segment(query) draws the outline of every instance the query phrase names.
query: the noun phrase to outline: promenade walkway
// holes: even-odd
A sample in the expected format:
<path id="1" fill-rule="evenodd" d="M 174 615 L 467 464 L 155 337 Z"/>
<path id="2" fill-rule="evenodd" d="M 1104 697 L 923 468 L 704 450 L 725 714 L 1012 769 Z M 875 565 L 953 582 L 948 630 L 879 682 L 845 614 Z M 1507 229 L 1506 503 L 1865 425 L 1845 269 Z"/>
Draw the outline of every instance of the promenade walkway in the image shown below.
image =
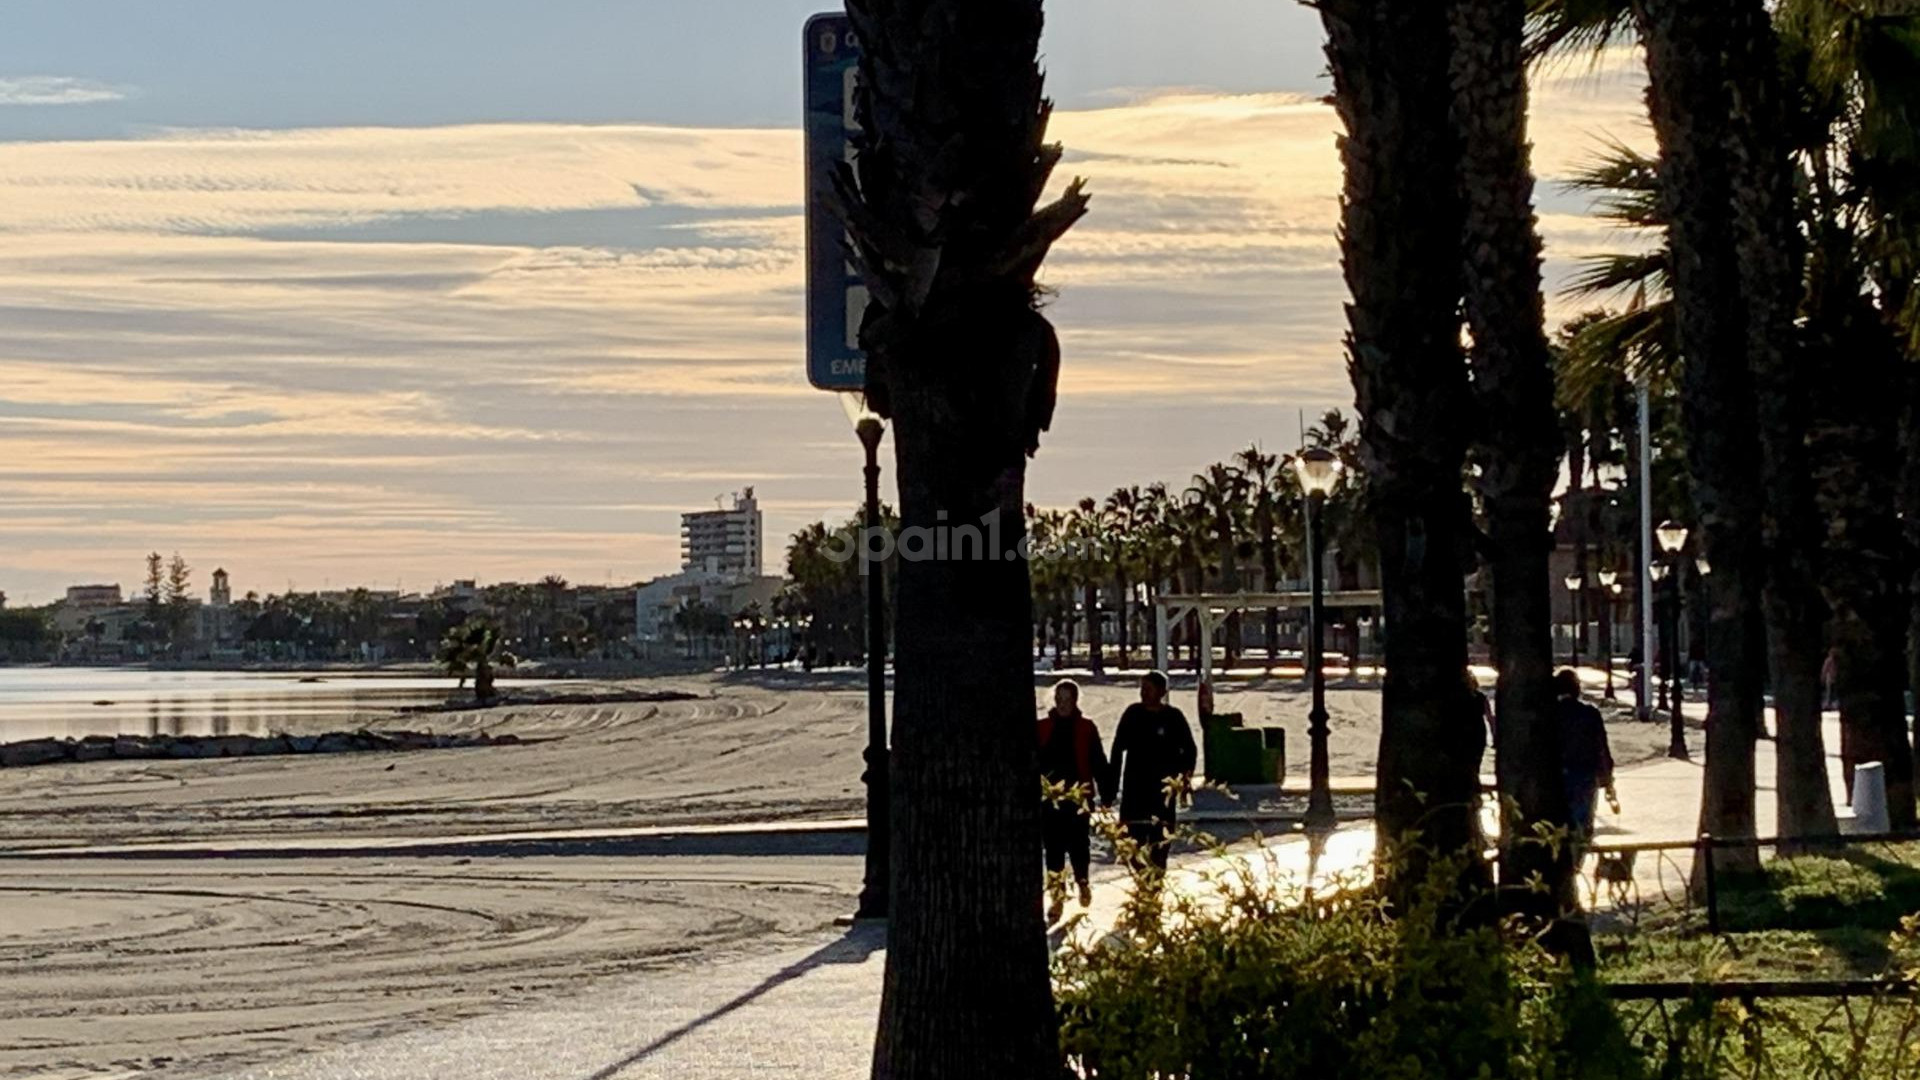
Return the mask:
<path id="1" fill-rule="evenodd" d="M 867 1075 L 884 964 L 884 930 L 876 925 L 827 932 L 797 945 L 595 985 L 581 994 L 427 1030 L 403 1032 L 266 1066 L 218 1075 L 224 1080 L 694 1080 L 776 1077 L 852 1080 Z M 1617 781 L 1623 809 L 1618 818 L 1602 813 L 1600 840 L 1685 840 L 1694 834 L 1701 780 L 1698 763 L 1661 761 L 1622 770 Z M 1342 827 L 1331 840 L 1318 870 L 1324 875 L 1364 867 L 1372 847 L 1372 827 L 1360 822 Z M 1113 866 L 1097 867 L 1095 897 L 1085 931 L 1096 934 L 1111 926 L 1124 901 L 1125 877 Z M 1266 841 L 1266 851 L 1251 862 L 1259 871 L 1305 876 L 1309 853 L 1304 837 L 1290 836 Z M 1223 865 L 1201 854 L 1177 859 L 1168 887 L 1200 890 Z M 1760 822 L 1769 831 L 1773 821 L 1772 744 L 1760 744 Z M 1664 872 L 1685 873 L 1685 854 Z M 1837 746 L 1837 732 L 1829 732 L 1828 747 Z"/>

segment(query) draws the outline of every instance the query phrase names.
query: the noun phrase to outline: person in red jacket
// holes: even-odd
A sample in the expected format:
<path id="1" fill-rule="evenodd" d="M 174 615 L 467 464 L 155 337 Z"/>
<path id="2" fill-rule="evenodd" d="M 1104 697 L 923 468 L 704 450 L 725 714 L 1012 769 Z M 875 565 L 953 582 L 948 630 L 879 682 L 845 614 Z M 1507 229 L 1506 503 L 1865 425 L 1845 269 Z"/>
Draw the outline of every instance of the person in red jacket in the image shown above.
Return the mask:
<path id="1" fill-rule="evenodd" d="M 1108 766 L 1100 733 L 1095 725 L 1079 711 L 1079 685 L 1064 679 L 1053 687 L 1054 707 L 1039 719 L 1037 731 L 1042 778 L 1069 791 L 1070 798 L 1047 800 L 1041 812 L 1045 861 L 1050 883 L 1070 861 L 1082 908 L 1091 904 L 1089 818 L 1097 795 L 1110 800 Z M 1064 896 L 1050 885 L 1051 897 L 1046 918 L 1049 923 L 1059 920 L 1064 906 Z"/>

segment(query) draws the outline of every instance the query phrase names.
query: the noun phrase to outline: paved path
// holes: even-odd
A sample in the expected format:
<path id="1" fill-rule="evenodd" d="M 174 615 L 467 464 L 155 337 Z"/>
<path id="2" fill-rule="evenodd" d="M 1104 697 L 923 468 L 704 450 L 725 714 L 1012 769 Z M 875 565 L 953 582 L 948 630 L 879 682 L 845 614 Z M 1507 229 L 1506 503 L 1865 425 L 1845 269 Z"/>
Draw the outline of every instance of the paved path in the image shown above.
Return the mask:
<path id="1" fill-rule="evenodd" d="M 222 1080 L 610 1080 L 792 1077 L 845 1080 L 866 1077 L 884 962 L 882 929 L 865 926 L 821 935 L 785 951 L 761 953 L 597 985 L 581 994 L 431 1030 L 403 1033 L 222 1076 Z M 1687 839 L 1695 832 L 1701 769 L 1695 762 L 1662 761 L 1624 770 L 1618 778 L 1622 815 L 1602 814 L 1600 839 L 1608 841 Z M 1344 826 L 1331 840 L 1318 870 L 1323 875 L 1364 868 L 1373 845 L 1370 825 Z M 1247 864 L 1257 874 L 1307 875 L 1308 851 L 1303 837 L 1289 836 L 1268 841 Z M 1124 900 L 1125 876 L 1109 865 L 1096 868 L 1096 898 L 1085 925 L 1090 934 L 1110 928 Z M 1217 861 L 1193 854 L 1177 860 L 1168 887 L 1203 890 L 1208 876 L 1226 869 Z M 1773 823 L 1771 743 L 1760 744 L 1760 822 Z M 1684 876 L 1686 856 L 1666 871 Z M 1837 745 L 1837 733 L 1829 731 L 1829 749 Z"/>

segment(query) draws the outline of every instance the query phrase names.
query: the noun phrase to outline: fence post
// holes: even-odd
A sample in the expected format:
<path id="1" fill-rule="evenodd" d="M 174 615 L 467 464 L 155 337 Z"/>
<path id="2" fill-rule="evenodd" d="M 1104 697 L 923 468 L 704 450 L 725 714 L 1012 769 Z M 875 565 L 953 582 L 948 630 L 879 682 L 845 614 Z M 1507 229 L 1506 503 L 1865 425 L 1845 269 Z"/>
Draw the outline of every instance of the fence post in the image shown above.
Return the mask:
<path id="1" fill-rule="evenodd" d="M 1714 839 L 1710 832 L 1703 832 L 1699 835 L 1696 858 L 1700 861 L 1709 932 L 1717 936 L 1720 932 L 1720 926 L 1717 902 L 1717 888 L 1714 853 Z"/>

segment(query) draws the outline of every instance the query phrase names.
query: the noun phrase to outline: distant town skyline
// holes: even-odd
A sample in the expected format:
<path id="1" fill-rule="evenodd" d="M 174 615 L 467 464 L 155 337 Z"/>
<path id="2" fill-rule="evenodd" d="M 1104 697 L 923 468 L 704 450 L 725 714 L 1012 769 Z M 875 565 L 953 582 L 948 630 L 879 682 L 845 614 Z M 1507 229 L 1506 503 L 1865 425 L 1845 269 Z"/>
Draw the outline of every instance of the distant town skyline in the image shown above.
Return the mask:
<path id="1" fill-rule="evenodd" d="M 849 516 L 859 495 L 858 448 L 835 403 L 803 383 L 800 310 L 799 25 L 819 5 L 767 0 L 682 4 L 447 2 L 306 9 L 211 0 L 171 3 L 15 0 L 0 17 L 0 585 L 17 605 L 93 579 L 125 582 L 147 550 L 176 551 L 277 591 L 343 582 L 651 578 L 678 567 L 678 515 L 753 485 L 766 516 L 767 569 L 776 571 L 788 534 L 811 520 Z M 1046 506 L 1156 478 L 1174 482 L 1250 443 L 1289 449 L 1299 413 L 1349 404 L 1334 228 L 1339 179 L 1314 15 L 1292 5 L 1204 0 L 1172 12 L 1146 0 L 1065 0 L 1052 6 L 1047 55 L 1067 173 L 1090 178 L 1095 208 L 1048 264 L 1066 356 L 1063 409 L 1031 473 L 1030 498 Z M 1576 255 L 1624 245 L 1554 183 L 1607 136 L 1644 144 L 1637 77 L 1615 58 L 1542 79 L 1534 128 L 1552 278 Z"/>

